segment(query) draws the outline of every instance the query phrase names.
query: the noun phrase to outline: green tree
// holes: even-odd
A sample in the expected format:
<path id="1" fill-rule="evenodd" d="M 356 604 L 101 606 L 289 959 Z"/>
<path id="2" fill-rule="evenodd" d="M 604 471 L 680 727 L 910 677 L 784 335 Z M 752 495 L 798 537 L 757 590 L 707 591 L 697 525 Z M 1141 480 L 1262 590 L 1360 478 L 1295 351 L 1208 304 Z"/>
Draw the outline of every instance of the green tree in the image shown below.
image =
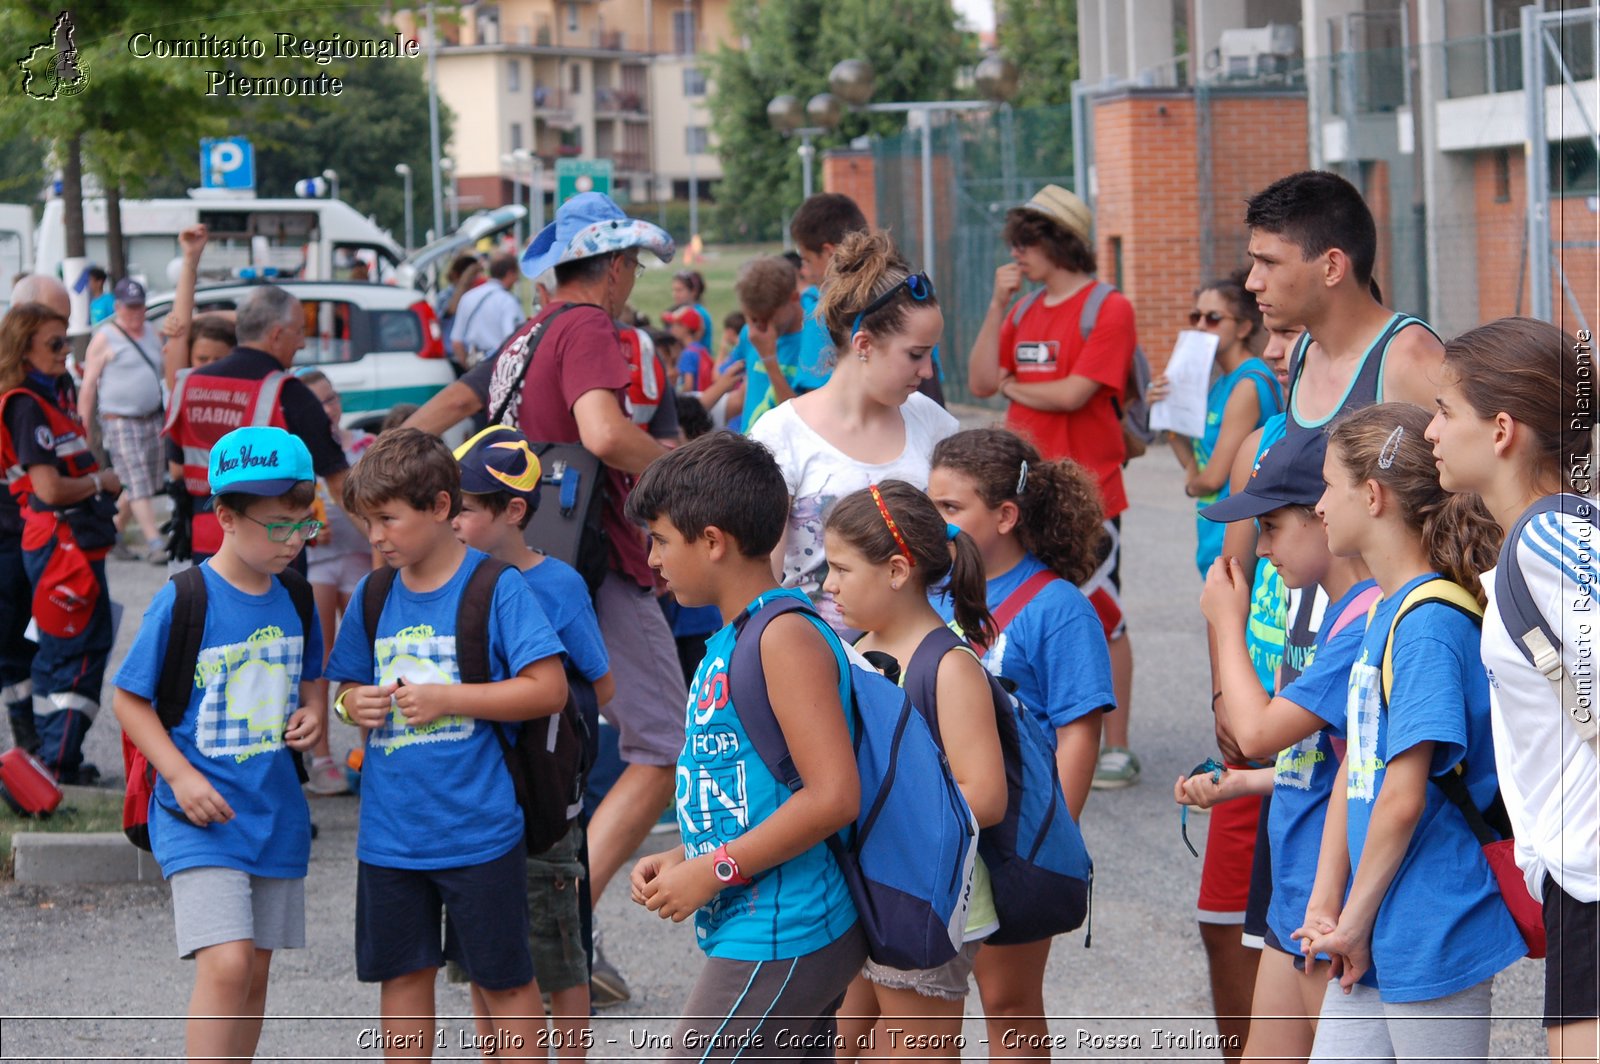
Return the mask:
<path id="1" fill-rule="evenodd" d="M 1011 102 L 1018 108 L 1064 105 L 1071 103 L 1071 86 L 1079 76 L 1077 0 L 997 0 L 997 38 L 1001 51 L 1017 64 L 1020 76 L 1017 97 Z"/>
<path id="2" fill-rule="evenodd" d="M 976 41 L 960 30 L 949 0 L 737 0 L 732 15 L 736 33 L 749 43 L 745 48 L 722 47 L 710 60 L 715 87 L 709 101 L 724 177 L 717 190 L 723 225 L 757 240 L 780 236 L 784 218 L 801 200 L 801 166 L 796 157 L 797 139 L 786 139 L 769 127 L 765 108 L 773 97 L 788 92 L 803 101 L 828 89 L 827 75 L 837 61 L 857 56 L 871 62 L 876 73 L 875 101 L 944 100 L 952 96 L 958 73 L 977 59 Z M 816 139 L 818 152 L 868 133 L 895 133 L 905 128 L 904 116 L 847 113 L 837 130 Z"/>

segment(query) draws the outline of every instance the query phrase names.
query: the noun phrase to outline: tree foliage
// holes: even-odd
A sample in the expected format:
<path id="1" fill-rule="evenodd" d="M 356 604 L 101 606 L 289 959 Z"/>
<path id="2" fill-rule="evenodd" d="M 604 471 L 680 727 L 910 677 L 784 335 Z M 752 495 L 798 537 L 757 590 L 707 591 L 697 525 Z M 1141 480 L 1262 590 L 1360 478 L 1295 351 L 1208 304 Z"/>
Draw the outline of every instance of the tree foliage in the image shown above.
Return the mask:
<path id="1" fill-rule="evenodd" d="M 802 187 L 797 138 L 786 139 L 770 128 L 765 112 L 772 97 L 788 92 L 803 101 L 828 89 L 827 76 L 835 62 L 851 57 L 867 58 L 876 72 L 874 102 L 948 99 L 953 95 L 958 73 L 977 59 L 976 42 L 961 30 L 948 0 L 736 0 L 732 20 L 746 47 L 725 46 L 711 58 L 714 87 L 709 102 L 724 176 L 717 193 L 724 222 L 753 238 L 769 239 L 780 235 L 784 218 L 800 202 Z M 818 138 L 817 186 L 821 186 L 820 152 L 867 133 L 894 133 L 905 129 L 905 116 L 847 113 L 837 130 Z"/>
<path id="2" fill-rule="evenodd" d="M 1021 108 L 1070 104 L 1072 83 L 1079 77 L 1077 0 L 997 0 L 997 36 L 1000 50 L 1019 67 L 1019 89 L 1012 105 Z"/>

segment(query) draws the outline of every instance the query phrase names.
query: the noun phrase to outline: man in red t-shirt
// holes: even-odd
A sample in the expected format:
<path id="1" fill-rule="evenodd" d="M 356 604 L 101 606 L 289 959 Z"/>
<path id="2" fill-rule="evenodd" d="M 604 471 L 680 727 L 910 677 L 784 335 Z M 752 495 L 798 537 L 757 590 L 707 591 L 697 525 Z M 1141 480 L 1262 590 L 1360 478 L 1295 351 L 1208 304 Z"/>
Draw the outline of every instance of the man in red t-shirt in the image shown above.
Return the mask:
<path id="1" fill-rule="evenodd" d="M 684 742 L 683 709 L 688 697 L 672 634 L 653 592 L 654 578 L 642 529 L 627 520 L 622 510 L 635 476 L 666 450 L 632 420 L 628 396 L 632 375 L 614 324 L 631 294 L 646 249 L 667 262 L 675 250 L 670 236 L 654 224 L 628 218 L 606 195 L 586 192 L 562 204 L 554 221 L 532 240 L 522 257 L 522 273 L 534 279 L 553 268 L 557 287 L 544 310 L 517 330 L 494 355 L 443 390 L 409 418 L 406 425 L 437 433 L 483 409 L 499 407 L 509 396 L 517 427 L 532 440 L 580 444 L 603 462 L 608 476 L 604 516 L 610 547 L 610 567 L 595 597 L 595 608 L 616 681 L 616 694 L 602 712 L 620 730 L 619 751 L 626 767 L 595 812 L 588 828 L 590 896 L 596 903 L 612 877 L 633 854 L 673 798 L 676 761 Z M 523 357 L 533 330 L 538 330 L 531 360 Z"/>
<path id="2" fill-rule="evenodd" d="M 1098 571 L 1083 586 L 1107 630 L 1117 708 L 1105 717 L 1105 742 L 1095 774 L 1095 788 L 1123 787 L 1137 782 L 1141 766 L 1127 744 L 1133 658 L 1120 603 L 1120 517 L 1128 504 L 1121 471 L 1127 457 L 1119 412 L 1136 342 L 1134 310 L 1118 291 L 1106 296 L 1087 340 L 1082 335 L 1079 321 L 1095 282 L 1096 260 L 1091 239 L 1092 214 L 1080 198 L 1057 185 L 1047 185 L 1025 204 L 1008 212 L 1003 236 L 1014 262 L 997 269 L 990 307 L 968 360 L 969 388 L 976 397 L 1002 394 L 1009 402 L 1007 426 L 1032 440 L 1046 459 L 1073 458 L 1097 477 L 1106 519 L 1106 552 Z M 1012 305 L 1024 279 L 1043 289 Z"/>

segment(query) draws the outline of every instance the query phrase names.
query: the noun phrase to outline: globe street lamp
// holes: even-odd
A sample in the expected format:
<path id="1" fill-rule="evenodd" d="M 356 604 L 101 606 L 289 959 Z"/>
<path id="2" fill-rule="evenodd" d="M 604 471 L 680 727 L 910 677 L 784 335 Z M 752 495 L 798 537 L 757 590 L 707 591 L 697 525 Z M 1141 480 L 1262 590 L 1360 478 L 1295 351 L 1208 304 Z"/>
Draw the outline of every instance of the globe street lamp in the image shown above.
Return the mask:
<path id="1" fill-rule="evenodd" d="M 803 107 L 797 97 L 789 94 L 780 95 L 769 102 L 767 109 L 769 125 L 783 136 L 797 135 L 802 140 L 797 152 L 802 160 L 803 196 L 809 198 L 813 191 L 814 138 L 836 128 L 842 116 L 843 107 L 838 98 L 828 92 L 814 95 Z"/>
<path id="2" fill-rule="evenodd" d="M 413 248 L 413 194 L 412 170 L 407 163 L 402 162 L 395 165 L 395 172 L 403 177 L 405 250 L 409 254 Z"/>

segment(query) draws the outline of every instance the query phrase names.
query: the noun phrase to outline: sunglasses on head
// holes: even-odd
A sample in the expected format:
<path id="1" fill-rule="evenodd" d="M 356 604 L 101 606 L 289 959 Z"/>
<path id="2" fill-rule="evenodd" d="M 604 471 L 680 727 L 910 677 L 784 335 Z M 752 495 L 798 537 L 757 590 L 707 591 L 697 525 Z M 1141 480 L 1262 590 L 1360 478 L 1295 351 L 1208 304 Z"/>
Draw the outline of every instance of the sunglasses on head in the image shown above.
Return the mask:
<path id="1" fill-rule="evenodd" d="M 1221 314 L 1215 311 L 1203 312 L 1193 309 L 1188 315 L 1188 320 L 1191 326 L 1199 326 L 1203 320 L 1207 325 L 1214 326 L 1218 325 L 1225 320 L 1236 320 L 1232 316 Z"/>
<path id="2" fill-rule="evenodd" d="M 888 305 L 903 287 L 918 304 L 934 297 L 934 289 L 931 281 L 926 274 L 918 272 L 907 277 L 870 303 L 855 315 L 851 329 L 852 336 L 859 332 L 863 321 L 866 317 Z"/>

